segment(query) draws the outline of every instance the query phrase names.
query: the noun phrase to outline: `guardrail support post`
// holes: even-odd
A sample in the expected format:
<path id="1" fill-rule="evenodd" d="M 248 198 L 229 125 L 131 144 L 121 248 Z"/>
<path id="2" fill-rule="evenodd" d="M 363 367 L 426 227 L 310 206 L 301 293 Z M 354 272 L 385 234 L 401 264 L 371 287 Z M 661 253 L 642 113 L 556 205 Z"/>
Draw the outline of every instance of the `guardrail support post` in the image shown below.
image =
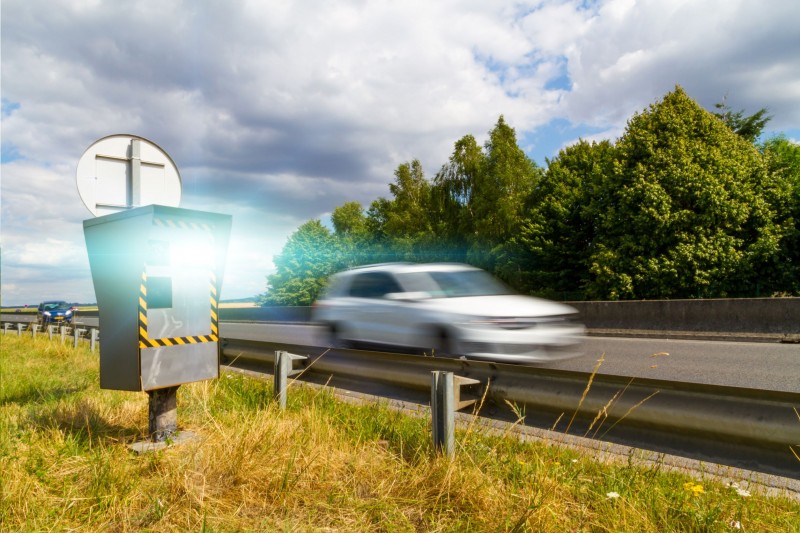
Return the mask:
<path id="1" fill-rule="evenodd" d="M 6 334 L 7 334 L 9 326 L 12 324 L 8 323 L 3 323 L 3 333 Z"/>
<path id="2" fill-rule="evenodd" d="M 38 330 L 39 329 L 39 325 L 36 323 L 31 323 L 31 332 L 32 338 L 35 338 Z"/>
<path id="3" fill-rule="evenodd" d="M 19 323 L 17 323 L 17 332 L 18 336 L 21 336 L 24 325 L 25 324 Z"/>
<path id="4" fill-rule="evenodd" d="M 60 326 L 60 332 L 61 340 L 62 344 L 64 344 L 66 336 L 66 326 Z"/>
<path id="5" fill-rule="evenodd" d="M 98 333 L 96 328 L 91 328 L 90 333 L 90 349 L 93 353 L 94 352 L 96 348 L 97 338 L 97 333 Z"/>
<path id="6" fill-rule="evenodd" d="M 74 342 L 73 347 L 76 348 L 78 347 L 80 337 L 83 332 L 85 332 L 85 329 L 81 329 L 76 327 L 73 328 L 73 332 Z"/>
<path id="7" fill-rule="evenodd" d="M 455 444 L 455 412 L 475 403 L 476 399 L 461 400 L 461 386 L 476 384 L 480 381 L 460 376 L 455 376 L 452 372 L 440 371 L 433 371 L 431 385 L 431 404 L 433 441 L 434 449 L 442 452 L 449 457 L 454 456 Z"/>
<path id="8" fill-rule="evenodd" d="M 300 371 L 292 369 L 294 360 L 303 360 L 307 359 L 305 356 L 297 355 L 284 351 L 275 351 L 274 382 L 274 393 L 279 402 L 280 409 L 285 409 L 287 396 L 286 391 L 287 387 L 288 377 L 296 374 Z"/>

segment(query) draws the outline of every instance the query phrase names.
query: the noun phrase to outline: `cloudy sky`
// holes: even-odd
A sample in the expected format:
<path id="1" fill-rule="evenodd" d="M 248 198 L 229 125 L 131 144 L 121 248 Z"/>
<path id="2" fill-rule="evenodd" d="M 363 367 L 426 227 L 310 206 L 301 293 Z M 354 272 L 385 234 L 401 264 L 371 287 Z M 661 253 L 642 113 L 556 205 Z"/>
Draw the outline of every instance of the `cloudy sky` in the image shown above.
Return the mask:
<path id="1" fill-rule="evenodd" d="M 81 155 L 97 138 L 125 132 L 152 140 L 170 154 L 180 170 L 183 189 L 181 207 L 233 215 L 233 229 L 222 296 L 226 300 L 264 293 L 273 258 L 296 227 L 311 218 L 325 219 L 336 206 L 355 199 L 366 206 L 387 192 L 397 165 L 417 158 L 430 178 L 445 163 L 457 138 L 473 133 L 481 144 L 501 113 L 516 130 L 521 145 L 539 165 L 578 138 L 615 139 L 631 117 L 678 85 L 708 110 L 725 97 L 732 108 L 752 113 L 765 106 L 773 116 L 767 131 L 800 140 L 800 3 L 795 0 L 581 0 L 496 1 L 476 0 L 250 1 L 196 0 L 3 0 L 1 6 L 2 172 L 1 178 L 2 304 L 33 304 L 55 298 L 79 302 L 95 302 L 81 222 L 93 216 L 84 206 L 76 188 L 76 166 Z"/>

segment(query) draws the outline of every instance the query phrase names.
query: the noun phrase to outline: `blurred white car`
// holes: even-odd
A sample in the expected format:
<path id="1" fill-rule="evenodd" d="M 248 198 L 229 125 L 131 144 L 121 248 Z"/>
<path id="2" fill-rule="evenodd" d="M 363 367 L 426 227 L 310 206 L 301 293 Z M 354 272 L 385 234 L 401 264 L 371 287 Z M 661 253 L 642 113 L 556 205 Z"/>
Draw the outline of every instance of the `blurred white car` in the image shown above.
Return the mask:
<path id="1" fill-rule="evenodd" d="M 312 319 L 326 328 L 335 344 L 364 344 L 416 348 L 434 356 L 438 354 L 516 363 L 538 363 L 582 356 L 585 330 L 575 309 L 558 303 L 516 294 L 485 271 L 463 264 L 430 264 L 392 263 L 357 268 L 333 275 L 325 292 L 314 304 Z"/>

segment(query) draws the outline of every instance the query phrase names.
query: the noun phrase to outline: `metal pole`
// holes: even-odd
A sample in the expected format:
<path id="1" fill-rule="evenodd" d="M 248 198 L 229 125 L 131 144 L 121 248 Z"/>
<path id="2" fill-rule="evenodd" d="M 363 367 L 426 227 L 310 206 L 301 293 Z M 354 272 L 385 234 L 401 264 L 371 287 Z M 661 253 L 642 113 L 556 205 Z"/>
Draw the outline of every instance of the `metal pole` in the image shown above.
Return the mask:
<path id="1" fill-rule="evenodd" d="M 97 336 L 97 329 L 95 328 L 91 328 L 90 339 L 90 349 L 93 353 L 94 352 L 96 348 Z"/>
<path id="2" fill-rule="evenodd" d="M 76 327 L 73 327 L 73 339 L 74 337 L 73 347 L 76 348 L 78 347 L 79 339 L 81 331 L 81 330 Z"/>
<path id="3" fill-rule="evenodd" d="M 130 167 L 131 171 L 130 194 L 130 206 L 139 206 L 141 203 L 141 143 L 139 139 L 131 139 L 131 150 Z"/>
<path id="4" fill-rule="evenodd" d="M 60 326 L 60 333 L 62 345 L 65 341 L 66 335 L 66 327 L 64 326 Z"/>
<path id="5" fill-rule="evenodd" d="M 441 451 L 451 458 L 454 454 L 454 427 L 455 423 L 454 394 L 454 381 L 452 372 L 438 371 L 432 371 L 431 401 L 433 444 L 435 450 Z"/>
<path id="6" fill-rule="evenodd" d="M 35 323 L 31 323 L 31 332 L 32 338 L 35 338 L 36 336 L 37 331 L 39 327 L 39 325 Z"/>
<path id="7" fill-rule="evenodd" d="M 53 336 L 53 328 L 56 326 L 49 325 L 48 324 L 47 329 L 49 340 L 52 340 Z"/>
<path id="8" fill-rule="evenodd" d="M 150 437 L 153 442 L 163 442 L 169 438 L 177 432 L 177 394 L 178 386 L 174 386 L 161 389 L 147 391 L 149 398 L 148 421 L 148 428 Z"/>
<path id="9" fill-rule="evenodd" d="M 21 336 L 21 333 L 23 328 L 23 324 L 21 323 L 17 323 L 17 332 L 18 336 Z"/>

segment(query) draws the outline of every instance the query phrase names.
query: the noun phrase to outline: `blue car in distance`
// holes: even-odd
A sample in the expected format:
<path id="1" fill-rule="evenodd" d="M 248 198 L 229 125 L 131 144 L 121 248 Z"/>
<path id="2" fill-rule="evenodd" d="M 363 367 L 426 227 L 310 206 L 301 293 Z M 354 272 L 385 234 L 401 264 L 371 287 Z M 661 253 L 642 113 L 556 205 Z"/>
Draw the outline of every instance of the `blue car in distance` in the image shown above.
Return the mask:
<path id="1" fill-rule="evenodd" d="M 63 301 L 47 301 L 39 304 L 38 309 L 38 322 L 43 328 L 49 325 L 64 324 L 71 324 L 74 316 L 74 307 Z"/>

